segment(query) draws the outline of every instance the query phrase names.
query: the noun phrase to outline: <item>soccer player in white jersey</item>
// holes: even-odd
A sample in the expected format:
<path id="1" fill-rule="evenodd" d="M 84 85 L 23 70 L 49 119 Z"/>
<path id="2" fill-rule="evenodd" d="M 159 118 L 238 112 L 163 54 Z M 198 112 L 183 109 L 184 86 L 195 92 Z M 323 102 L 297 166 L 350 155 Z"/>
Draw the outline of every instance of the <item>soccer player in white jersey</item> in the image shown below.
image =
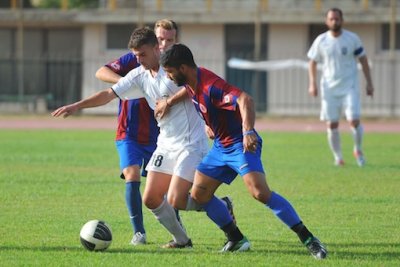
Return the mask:
<path id="1" fill-rule="evenodd" d="M 175 214 L 174 208 L 182 210 L 204 210 L 210 219 L 218 225 L 227 235 L 228 240 L 235 239 L 237 234 L 242 234 L 235 224 L 226 204 L 214 196 L 206 205 L 199 205 L 191 198 L 189 191 L 193 183 L 194 173 L 197 166 L 208 151 L 208 142 L 204 129 L 204 123 L 198 114 L 187 94 L 174 84 L 166 75 L 159 65 L 160 52 L 156 35 L 150 28 L 138 28 L 132 33 L 129 46 L 141 66 L 131 71 L 111 88 L 101 91 L 85 99 L 69 105 L 60 107 L 51 114 L 56 117 L 62 116 L 66 117 L 80 109 L 104 105 L 117 97 L 125 100 L 138 95 L 130 94 L 133 90 L 142 92 L 150 107 L 154 109 L 157 103 L 164 103 L 168 108 L 168 114 L 156 119 L 160 128 L 160 132 L 157 142 L 157 147 L 146 168 L 148 172 L 146 185 L 144 190 L 143 199 L 144 204 L 149 208 L 160 222 L 173 235 L 173 240 L 162 247 L 169 248 L 179 248 L 192 247 L 192 243 L 182 226 L 178 221 Z"/>
<path id="2" fill-rule="evenodd" d="M 342 109 L 344 109 L 346 118 L 349 121 L 354 141 L 353 153 L 359 166 L 363 166 L 365 162 L 362 146 L 363 132 L 363 128 L 360 122 L 360 100 L 359 83 L 357 65 L 357 59 L 360 63 L 366 80 L 366 94 L 372 97 L 374 90 L 367 58 L 363 45 L 358 35 L 352 32 L 342 29 L 343 19 L 343 14 L 341 10 L 337 8 L 332 8 L 327 11 L 325 23 L 329 30 L 319 35 L 313 43 L 307 55 L 309 59 L 309 95 L 316 97 L 318 93 L 316 78 L 317 74 L 317 64 L 321 63 L 323 67 L 320 84 L 321 90 L 321 110 L 320 119 L 327 122 L 327 130 L 328 142 L 334 157 L 334 164 L 338 166 L 344 165 L 341 147 L 340 137 L 338 128 Z"/>

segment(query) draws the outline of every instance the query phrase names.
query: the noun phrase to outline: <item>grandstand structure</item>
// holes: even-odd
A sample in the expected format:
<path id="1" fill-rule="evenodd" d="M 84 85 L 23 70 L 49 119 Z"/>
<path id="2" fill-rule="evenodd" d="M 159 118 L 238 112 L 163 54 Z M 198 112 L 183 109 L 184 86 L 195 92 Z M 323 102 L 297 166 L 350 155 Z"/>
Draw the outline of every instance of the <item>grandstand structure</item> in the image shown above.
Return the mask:
<path id="1" fill-rule="evenodd" d="M 0 112 L 46 112 L 60 105 L 80 99 L 108 86 L 96 80 L 94 76 L 96 70 L 105 63 L 127 52 L 126 48 L 131 31 L 139 25 L 152 25 L 157 19 L 168 18 L 175 20 L 180 27 L 179 41 L 189 46 L 194 53 L 197 63 L 210 69 L 251 94 L 256 101 L 257 111 L 263 114 L 297 116 L 318 114 L 320 101 L 309 97 L 307 92 L 308 82 L 307 70 L 300 62 L 306 62 L 306 53 L 311 43 L 317 35 L 325 30 L 323 23 L 326 9 L 339 6 L 344 12 L 345 28 L 355 32 L 361 37 L 371 64 L 371 70 L 376 92 L 373 99 L 366 98 L 362 86 L 363 115 L 378 117 L 400 117 L 400 93 L 396 92 L 400 85 L 400 0 L 348 0 L 344 1 L 322 0 L 110 0 L 90 0 L 77 7 L 72 4 L 80 1 L 60 0 L 45 6 L 46 0 L 2 0 L 0 6 Z M 98 114 L 115 114 L 117 101 L 106 106 L 85 111 Z M 246 60 L 247 67 L 227 64 L 231 58 Z M 285 67 L 259 67 L 273 65 Z"/>

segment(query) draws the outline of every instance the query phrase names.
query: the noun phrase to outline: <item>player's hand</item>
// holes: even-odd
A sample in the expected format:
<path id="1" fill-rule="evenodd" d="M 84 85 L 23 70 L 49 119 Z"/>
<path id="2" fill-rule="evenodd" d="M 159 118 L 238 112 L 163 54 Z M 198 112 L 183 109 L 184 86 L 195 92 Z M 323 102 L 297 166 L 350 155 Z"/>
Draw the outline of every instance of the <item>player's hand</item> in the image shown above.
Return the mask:
<path id="1" fill-rule="evenodd" d="M 215 137 L 214 133 L 211 128 L 206 125 L 205 126 L 205 130 L 206 134 L 208 137 L 208 138 L 212 140 L 216 138 Z"/>
<path id="2" fill-rule="evenodd" d="M 60 117 L 61 115 L 65 118 L 74 113 L 78 110 L 78 107 L 76 105 L 72 104 L 71 105 L 63 106 L 57 109 L 50 114 L 54 117 Z"/>
<path id="3" fill-rule="evenodd" d="M 251 133 L 247 134 L 243 136 L 243 153 L 247 152 L 251 152 L 252 153 L 256 152 L 258 144 L 258 139 L 257 135 L 254 131 Z"/>
<path id="4" fill-rule="evenodd" d="M 366 89 L 367 96 L 370 96 L 371 98 L 373 97 L 374 89 L 373 85 L 371 84 L 367 84 Z"/>
<path id="5" fill-rule="evenodd" d="M 310 96 L 317 97 L 318 95 L 318 90 L 316 85 L 315 84 L 311 84 L 309 87 L 308 91 Z"/>
<path id="6" fill-rule="evenodd" d="M 156 101 L 156 106 L 154 112 L 154 116 L 158 119 L 160 119 L 164 117 L 168 112 L 170 107 L 167 102 L 167 98 L 163 98 Z"/>

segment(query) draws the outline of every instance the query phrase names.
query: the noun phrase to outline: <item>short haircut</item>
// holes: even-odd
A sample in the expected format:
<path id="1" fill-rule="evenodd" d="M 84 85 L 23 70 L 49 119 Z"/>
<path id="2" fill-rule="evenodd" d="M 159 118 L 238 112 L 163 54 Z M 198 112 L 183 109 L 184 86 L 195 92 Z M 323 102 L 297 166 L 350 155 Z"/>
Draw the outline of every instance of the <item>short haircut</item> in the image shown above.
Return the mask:
<path id="1" fill-rule="evenodd" d="M 158 45 L 158 40 L 154 32 L 151 28 L 147 27 L 142 27 L 134 30 L 130 37 L 129 43 L 128 44 L 128 48 L 131 49 L 138 49 L 144 45 L 149 45 L 153 46 Z"/>
<path id="2" fill-rule="evenodd" d="M 160 27 L 166 30 L 176 30 L 177 34 L 178 32 L 178 27 L 176 23 L 172 20 L 168 19 L 163 19 L 156 21 L 156 22 L 154 26 L 154 32 L 157 28 L 161 28 Z"/>
<path id="3" fill-rule="evenodd" d="M 196 67 L 196 65 L 193 58 L 193 54 L 192 53 L 188 47 L 182 44 L 174 44 L 168 49 L 163 53 L 161 54 L 160 61 L 160 65 L 164 67 L 172 67 L 177 69 L 182 65 L 186 65 L 190 67 Z"/>
<path id="4" fill-rule="evenodd" d="M 333 12 L 338 13 L 341 19 L 343 19 L 343 13 L 341 9 L 334 7 L 332 8 L 331 8 L 326 12 L 325 16 L 327 17 L 327 16 L 329 12 Z"/>

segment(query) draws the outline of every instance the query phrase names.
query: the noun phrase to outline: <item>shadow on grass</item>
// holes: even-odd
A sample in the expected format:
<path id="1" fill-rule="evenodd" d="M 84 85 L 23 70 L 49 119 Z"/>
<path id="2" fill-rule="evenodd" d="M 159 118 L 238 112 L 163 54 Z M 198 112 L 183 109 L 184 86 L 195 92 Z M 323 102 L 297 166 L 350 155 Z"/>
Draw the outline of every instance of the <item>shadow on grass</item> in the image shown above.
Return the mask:
<path id="1" fill-rule="evenodd" d="M 133 253 L 150 254 L 155 254 L 153 253 L 162 254 L 173 254 L 196 253 L 200 254 L 205 252 L 204 249 L 199 250 L 187 248 L 183 249 L 164 249 L 157 246 L 155 247 L 150 245 L 145 247 L 135 247 L 131 246 L 126 248 L 113 248 L 111 247 L 103 251 L 87 251 L 89 253 L 125 253 L 129 254 Z M 83 247 L 73 246 L 67 247 L 69 246 L 8 246 L 0 245 L 0 252 L 13 251 L 17 251 L 24 252 L 22 251 L 45 252 L 84 252 L 86 251 Z"/>
<path id="2" fill-rule="evenodd" d="M 337 260 L 343 259 L 348 260 L 360 259 L 364 261 L 373 260 L 392 260 L 400 258 L 400 245 L 397 243 L 330 243 L 326 245 L 329 252 L 329 258 Z M 129 254 L 133 253 L 150 254 L 185 254 L 205 254 L 203 253 L 219 254 L 218 249 L 220 248 L 209 244 L 200 243 L 192 249 L 163 249 L 155 245 L 149 245 L 145 247 L 110 248 L 104 251 L 98 252 L 87 252 L 90 253 L 100 253 L 104 254 L 113 253 L 124 253 Z M 253 239 L 252 249 L 244 254 L 265 254 L 270 256 L 277 255 L 294 255 L 299 256 L 308 254 L 307 250 L 298 242 L 272 241 L 265 243 L 265 240 Z M 50 252 L 85 252 L 84 248 L 77 246 L 25 246 L 0 246 L 0 252 L 7 251 L 27 251 Z M 225 255 L 232 255 L 230 252 Z"/>

